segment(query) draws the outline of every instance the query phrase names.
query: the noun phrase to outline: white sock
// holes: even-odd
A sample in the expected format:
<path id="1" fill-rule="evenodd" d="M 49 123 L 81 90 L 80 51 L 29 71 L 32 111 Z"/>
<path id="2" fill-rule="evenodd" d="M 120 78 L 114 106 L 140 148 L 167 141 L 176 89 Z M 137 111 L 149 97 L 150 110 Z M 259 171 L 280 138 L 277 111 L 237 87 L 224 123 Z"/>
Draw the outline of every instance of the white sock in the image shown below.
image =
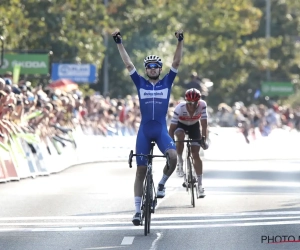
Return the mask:
<path id="1" fill-rule="evenodd" d="M 135 203 L 135 205 L 136 213 L 141 213 L 141 203 L 142 197 L 134 197 Z"/>
<path id="2" fill-rule="evenodd" d="M 183 163 L 183 160 L 182 155 L 177 154 L 179 155 L 177 155 L 178 159 L 178 163 L 181 164 Z"/>
<path id="3" fill-rule="evenodd" d="M 202 180 L 203 174 L 201 175 L 197 175 L 198 185 L 201 186 L 202 186 Z"/>
<path id="4" fill-rule="evenodd" d="M 163 175 L 163 176 L 160 182 L 158 183 L 164 185 L 165 185 L 165 184 L 168 179 L 170 177 L 164 174 Z"/>

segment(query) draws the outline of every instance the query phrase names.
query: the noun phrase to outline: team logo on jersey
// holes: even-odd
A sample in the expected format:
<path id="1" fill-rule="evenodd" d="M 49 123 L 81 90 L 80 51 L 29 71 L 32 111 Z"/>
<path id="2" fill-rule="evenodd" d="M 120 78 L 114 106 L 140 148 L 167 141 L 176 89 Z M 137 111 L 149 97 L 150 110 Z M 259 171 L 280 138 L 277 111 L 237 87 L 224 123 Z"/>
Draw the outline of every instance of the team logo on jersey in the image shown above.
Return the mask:
<path id="1" fill-rule="evenodd" d="M 142 89 L 142 88 L 138 91 L 140 91 L 140 98 L 143 99 L 152 98 L 167 99 L 168 97 L 168 88 L 167 88 L 160 90 L 150 90 Z"/>
<path id="2" fill-rule="evenodd" d="M 189 116 L 185 116 L 183 115 L 184 116 L 179 116 L 179 120 L 188 121 L 192 121 L 199 120 L 201 118 L 201 114 L 198 114 L 191 117 Z"/>

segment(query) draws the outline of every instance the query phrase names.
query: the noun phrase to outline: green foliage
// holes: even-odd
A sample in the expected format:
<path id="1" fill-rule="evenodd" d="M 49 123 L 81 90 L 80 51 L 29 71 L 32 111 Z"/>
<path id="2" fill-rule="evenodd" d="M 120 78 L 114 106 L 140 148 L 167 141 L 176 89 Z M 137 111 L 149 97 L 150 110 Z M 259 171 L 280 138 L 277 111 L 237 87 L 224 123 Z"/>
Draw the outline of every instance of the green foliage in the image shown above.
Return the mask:
<path id="1" fill-rule="evenodd" d="M 24 5 L 21 4 L 20 0 L 2 0 L 0 6 L 0 33 L 5 39 L 5 50 L 19 49 L 22 42 L 28 37 L 29 31 L 28 26 L 29 28 L 29 21 L 25 18 L 24 11 Z"/>
<path id="2" fill-rule="evenodd" d="M 83 85 L 79 85 L 79 90 L 82 92 L 83 96 L 90 96 L 94 94 L 95 92 L 93 89 L 92 90 L 88 84 L 81 84 Z"/>
<path id="3" fill-rule="evenodd" d="M 299 107 L 300 105 L 300 91 L 299 91 L 293 95 L 289 97 L 289 99 L 283 101 L 284 104 L 293 108 Z"/>
<path id="4" fill-rule="evenodd" d="M 103 42 L 102 33 L 107 24 L 107 18 L 105 7 L 92 0 L 84 0 L 80 1 L 74 0 L 64 1 L 58 0 L 46 1 L 26 0 L 8 1 L 3 6 L 2 1 L 0 7 L 2 30 L 0 28 L 0 33 L 6 37 L 6 49 L 53 51 L 53 61 L 70 62 L 89 62 L 94 63 L 100 68 L 104 55 L 105 48 Z"/>
<path id="5" fill-rule="evenodd" d="M 114 97 L 137 93 L 121 59 L 116 46 L 110 35 L 115 29 L 120 29 L 125 47 L 140 74 L 144 76 L 143 59 L 150 54 L 157 54 L 163 59 L 164 65 L 162 74 L 167 73 L 172 61 L 177 41 L 173 34 L 176 30 L 182 28 L 185 34 L 184 47 L 184 56 L 171 94 L 177 99 L 184 93 L 184 84 L 193 70 L 206 78 L 210 78 L 214 83 L 214 87 L 208 98 L 209 104 L 215 106 L 224 101 L 230 104 L 239 100 L 249 103 L 255 101 L 253 95 L 256 90 L 260 88 L 261 82 L 266 80 L 266 71 L 270 69 L 272 81 L 292 81 L 299 86 L 300 48 L 299 42 L 300 18 L 300 1 L 288 0 L 271 0 L 271 37 L 268 42 L 265 37 L 266 20 L 265 15 L 266 2 L 259 0 L 184 0 L 180 1 L 162 0 L 108 0 L 108 4 L 104 7 L 104 1 L 88 0 L 47 0 L 43 1 L 31 0 L 2 0 L 0 7 L 0 34 L 6 38 L 6 49 L 39 50 L 53 50 L 53 62 L 73 62 L 92 63 L 96 64 L 99 70 L 99 84 L 92 88 L 103 91 L 103 62 L 104 56 L 108 56 L 109 68 L 109 92 Z M 104 34 L 108 34 L 108 47 L 104 43 Z M 270 48 L 271 59 L 266 59 Z"/>

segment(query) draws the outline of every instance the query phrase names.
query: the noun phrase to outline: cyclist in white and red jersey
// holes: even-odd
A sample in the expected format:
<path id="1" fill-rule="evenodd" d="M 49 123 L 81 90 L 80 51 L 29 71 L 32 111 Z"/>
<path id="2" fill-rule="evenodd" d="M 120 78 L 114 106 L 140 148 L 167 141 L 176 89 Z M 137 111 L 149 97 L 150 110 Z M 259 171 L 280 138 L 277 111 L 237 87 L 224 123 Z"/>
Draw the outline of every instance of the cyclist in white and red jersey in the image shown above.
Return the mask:
<path id="1" fill-rule="evenodd" d="M 201 95 L 200 91 L 194 88 L 186 90 L 185 97 L 185 101 L 178 104 L 175 109 L 174 112 L 169 129 L 170 136 L 174 139 L 175 134 L 178 140 L 184 140 L 186 134 L 188 134 L 190 139 L 202 139 L 200 143 L 192 142 L 191 151 L 194 163 L 195 171 L 197 175 L 199 190 L 199 198 L 205 198 L 204 188 L 202 187 L 203 165 L 199 155 L 200 145 L 205 151 L 208 147 L 206 141 L 208 121 L 207 106 L 206 102 L 203 100 L 201 100 Z M 184 142 L 176 142 L 177 153 L 178 159 L 178 166 L 177 171 L 179 176 L 183 176 L 183 161 L 182 154 L 184 147 Z"/>

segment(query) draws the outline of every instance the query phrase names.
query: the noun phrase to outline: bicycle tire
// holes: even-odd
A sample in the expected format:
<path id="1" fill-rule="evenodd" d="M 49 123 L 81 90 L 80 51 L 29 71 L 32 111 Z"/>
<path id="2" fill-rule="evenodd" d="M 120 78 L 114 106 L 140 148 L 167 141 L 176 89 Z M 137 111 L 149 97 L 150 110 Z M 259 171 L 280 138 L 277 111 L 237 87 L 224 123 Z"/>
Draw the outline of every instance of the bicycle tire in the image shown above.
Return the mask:
<path id="1" fill-rule="evenodd" d="M 194 184 L 192 169 L 191 159 L 189 158 L 187 158 L 187 165 L 189 173 L 188 177 L 189 181 L 189 186 L 191 190 L 191 204 L 194 208 L 195 206 L 195 199 Z"/>
<path id="2" fill-rule="evenodd" d="M 150 222 L 151 218 L 150 195 L 150 187 L 151 189 L 150 180 L 150 175 L 149 173 L 146 177 L 146 194 L 144 207 L 145 211 L 145 218 L 144 231 L 144 235 L 147 236 L 147 235 L 150 231 Z"/>
<path id="3" fill-rule="evenodd" d="M 151 220 L 152 206 L 154 205 L 153 202 L 153 183 L 152 174 L 150 174 L 149 177 L 149 182 L 148 180 L 149 188 L 149 204 L 148 209 L 149 211 L 148 216 L 149 214 L 148 223 L 148 235 L 150 232 Z"/>
<path id="4" fill-rule="evenodd" d="M 142 199 L 142 204 L 141 208 L 142 214 L 141 226 L 145 225 L 144 224 L 145 216 L 145 204 L 146 188 L 146 182 L 144 182 L 143 192 Z"/>
<path id="5" fill-rule="evenodd" d="M 184 171 L 185 169 L 184 173 L 184 177 L 183 175 L 184 179 L 183 177 L 186 186 L 185 187 L 187 192 L 189 192 L 189 187 L 188 182 L 189 184 L 188 179 L 188 174 L 187 159 L 184 163 Z"/>

